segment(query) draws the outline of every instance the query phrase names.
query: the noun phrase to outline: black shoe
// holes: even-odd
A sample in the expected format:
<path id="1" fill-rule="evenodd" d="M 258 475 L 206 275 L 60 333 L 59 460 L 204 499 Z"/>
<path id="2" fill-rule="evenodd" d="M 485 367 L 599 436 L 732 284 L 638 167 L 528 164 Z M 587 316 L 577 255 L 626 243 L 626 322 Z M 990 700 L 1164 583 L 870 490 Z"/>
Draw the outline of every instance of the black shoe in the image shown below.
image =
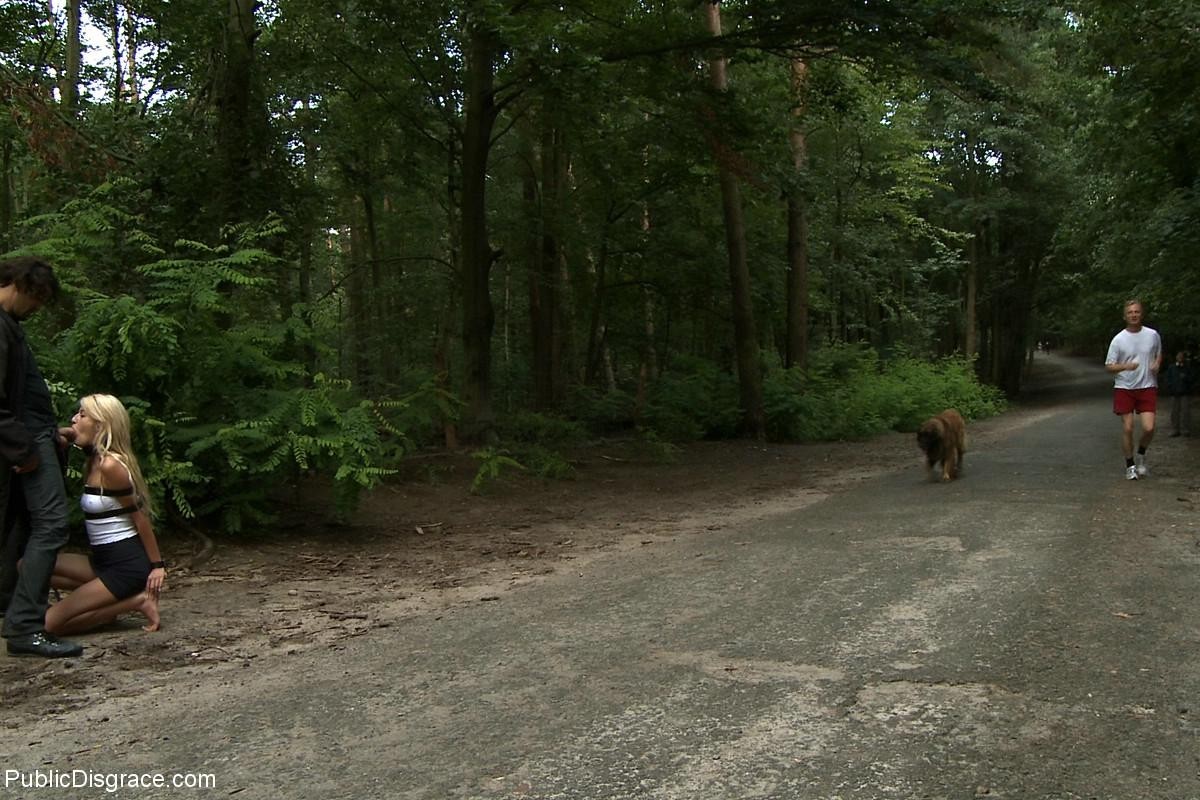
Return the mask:
<path id="1" fill-rule="evenodd" d="M 1168 435 L 1172 438 L 1181 436 L 1182 435 L 1178 432 L 1173 432 Z"/>
<path id="2" fill-rule="evenodd" d="M 28 635 L 11 637 L 7 639 L 7 652 L 13 656 L 33 655 L 51 658 L 80 656 L 83 651 L 82 645 L 58 638 L 44 631 Z"/>

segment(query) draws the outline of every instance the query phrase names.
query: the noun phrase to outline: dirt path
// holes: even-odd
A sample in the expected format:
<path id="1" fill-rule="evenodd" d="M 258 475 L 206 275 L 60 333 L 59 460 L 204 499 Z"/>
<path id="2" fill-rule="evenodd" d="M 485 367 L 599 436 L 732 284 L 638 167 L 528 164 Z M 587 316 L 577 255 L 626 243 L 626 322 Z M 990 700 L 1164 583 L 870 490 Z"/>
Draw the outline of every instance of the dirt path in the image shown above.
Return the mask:
<path id="1" fill-rule="evenodd" d="M 398 624 L 407 615 L 465 603 L 485 602 L 510 588 L 570 569 L 614 548 L 640 549 L 659 542 L 726 529 L 800 508 L 886 472 L 907 467 L 919 470 L 919 456 L 910 434 L 890 434 L 864 442 L 799 445 L 728 442 L 696 443 L 683 447 L 669 464 L 656 461 L 633 443 L 617 443 L 576 454 L 576 480 L 548 482 L 510 477 L 479 497 L 468 492 L 475 465 L 468 456 L 436 458 L 426 480 L 382 487 L 367 499 L 349 527 L 322 523 L 323 509 L 297 497 L 286 528 L 274 534 L 220 542 L 215 556 L 195 571 L 174 570 L 162 606 L 164 629 L 160 634 L 142 634 L 139 619 L 131 616 L 109 629 L 77 638 L 87 646 L 83 660 L 54 662 L 0 657 L 0 701 L 6 709 L 1 728 L 16 732 L 30 720 L 86 708 L 98 698 L 141 694 L 149 688 L 190 683 L 229 669 L 266 668 L 270 660 L 322 648 L 336 650 L 343 642 Z M 971 426 L 976 448 L 1036 420 L 1045 412 L 1031 407 Z M 186 562 L 190 541 L 168 539 L 164 545 L 171 562 Z"/>
<path id="2" fill-rule="evenodd" d="M 925 486 L 911 435 L 888 435 L 868 442 L 794 446 L 718 443 L 689 446 L 675 464 L 656 464 L 620 447 L 587 453 L 574 483 L 507 483 L 485 498 L 468 495 L 469 467 L 376 493 L 351 531 L 297 528 L 253 543 L 223 546 L 201 572 L 174 575 L 160 635 L 142 634 L 134 625 L 88 636 L 83 660 L 50 662 L 1 658 L 5 707 L 0 757 L 19 768 L 157 770 L 203 767 L 222 778 L 214 797 L 713 797 L 914 797 L 1009 796 L 1074 797 L 1098 780 L 1127 782 L 1121 797 L 1190 797 L 1143 792 L 1160 771 L 1174 790 L 1195 788 L 1200 777 L 1186 762 L 1198 735 L 1185 699 L 1198 683 L 1184 652 L 1165 643 L 1195 640 L 1195 629 L 1177 607 L 1194 608 L 1198 488 L 1187 481 L 1200 461 L 1190 440 L 1163 446 L 1159 480 L 1128 488 L 1103 472 L 1117 441 L 1102 441 L 1106 416 L 1088 365 L 1052 359 L 1032 401 L 1007 415 L 972 425 L 966 479 L 948 487 Z M 1121 524 L 1133 507 L 1150 526 L 1131 537 Z M 1104 748 L 1138 742 L 1115 762 Z M 1081 380 L 1091 401 L 1075 409 Z M 98 792 L 50 796 L 152 796 Z M 929 508 L 906 502 L 918 490 Z"/>

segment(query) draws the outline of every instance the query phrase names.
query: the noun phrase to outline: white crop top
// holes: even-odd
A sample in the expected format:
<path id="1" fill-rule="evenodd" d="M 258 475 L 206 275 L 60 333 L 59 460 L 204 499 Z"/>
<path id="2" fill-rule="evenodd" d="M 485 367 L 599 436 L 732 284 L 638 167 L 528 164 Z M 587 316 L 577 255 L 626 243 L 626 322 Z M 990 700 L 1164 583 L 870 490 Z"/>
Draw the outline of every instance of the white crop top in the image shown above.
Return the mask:
<path id="1" fill-rule="evenodd" d="M 123 506 L 117 498 L 132 495 L 133 489 L 106 490 L 92 486 L 85 486 L 80 500 L 80 504 L 85 516 L 85 523 L 89 544 L 93 546 L 108 544 L 138 535 L 137 530 L 132 521 L 132 514 L 137 511 L 137 506 Z"/>

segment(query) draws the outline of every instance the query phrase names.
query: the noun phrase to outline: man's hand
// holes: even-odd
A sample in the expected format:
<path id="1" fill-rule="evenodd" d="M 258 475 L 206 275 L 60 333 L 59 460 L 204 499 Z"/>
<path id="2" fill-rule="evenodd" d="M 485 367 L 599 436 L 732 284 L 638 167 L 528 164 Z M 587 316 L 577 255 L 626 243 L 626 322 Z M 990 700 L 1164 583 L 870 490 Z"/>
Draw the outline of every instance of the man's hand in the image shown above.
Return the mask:
<path id="1" fill-rule="evenodd" d="M 34 453 L 26 462 L 12 467 L 13 471 L 18 474 L 23 474 L 32 472 L 36 470 L 40 463 L 38 456 Z"/>
<path id="2" fill-rule="evenodd" d="M 76 433 L 73 427 L 59 427 L 57 431 L 57 442 L 60 449 L 64 449 L 75 441 Z"/>

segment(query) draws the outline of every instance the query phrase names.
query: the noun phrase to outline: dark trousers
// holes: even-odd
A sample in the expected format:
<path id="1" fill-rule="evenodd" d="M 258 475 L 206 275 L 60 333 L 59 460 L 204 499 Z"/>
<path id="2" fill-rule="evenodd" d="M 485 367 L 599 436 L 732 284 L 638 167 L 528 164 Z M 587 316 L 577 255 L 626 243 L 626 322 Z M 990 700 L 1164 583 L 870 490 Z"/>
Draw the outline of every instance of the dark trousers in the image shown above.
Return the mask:
<path id="1" fill-rule="evenodd" d="M 1191 397 L 1186 394 L 1177 394 L 1171 397 L 1170 423 L 1173 434 L 1182 434 L 1191 435 Z"/>
<path id="2" fill-rule="evenodd" d="M 0 633 L 5 637 L 23 636 L 44 630 L 51 576 L 59 550 L 67 543 L 69 534 L 69 513 L 63 476 L 59 466 L 54 431 L 37 434 L 35 439 L 39 465 L 33 472 L 15 476 L 11 491 L 20 494 L 28 513 L 28 534 L 22 561 Z"/>
<path id="3" fill-rule="evenodd" d="M 22 556 L 28 536 L 27 518 L 24 512 L 23 503 L 8 502 L 8 516 L 5 517 L 3 531 L 0 531 L 0 619 L 5 614 L 16 585 L 19 560 Z"/>

